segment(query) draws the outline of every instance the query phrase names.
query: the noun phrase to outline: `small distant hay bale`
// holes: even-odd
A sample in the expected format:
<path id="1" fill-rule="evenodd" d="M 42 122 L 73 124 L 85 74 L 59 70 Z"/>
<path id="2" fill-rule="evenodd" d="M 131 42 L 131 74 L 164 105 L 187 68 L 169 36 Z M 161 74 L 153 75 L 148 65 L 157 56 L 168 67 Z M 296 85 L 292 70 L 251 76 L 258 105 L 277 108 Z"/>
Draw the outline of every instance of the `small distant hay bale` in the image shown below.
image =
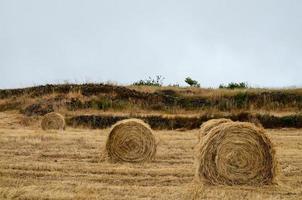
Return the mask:
<path id="1" fill-rule="evenodd" d="M 212 129 L 197 146 L 197 170 L 196 177 L 204 183 L 214 185 L 265 185 L 274 183 L 276 171 L 275 151 L 268 137 L 264 134 L 264 130 L 255 126 L 254 124 L 245 122 L 229 122 L 220 125 Z"/>
<path id="2" fill-rule="evenodd" d="M 52 112 L 45 115 L 44 116 L 41 123 L 41 126 L 43 130 L 65 130 L 65 121 L 64 117 L 60 114 L 58 113 Z"/>
<path id="3" fill-rule="evenodd" d="M 141 120 L 137 119 L 127 119 L 119 122 L 114 125 L 111 130 L 108 137 L 106 145 L 106 152 L 108 157 L 111 161 L 118 162 L 143 162 L 151 160 L 154 158 L 156 151 L 156 141 L 151 129 L 148 125 Z"/>
<path id="4" fill-rule="evenodd" d="M 231 122 L 232 122 L 232 120 L 224 118 L 218 118 L 220 119 L 214 119 L 208 120 L 208 121 L 203 123 L 200 127 L 199 133 L 198 136 L 199 141 L 200 139 L 208 134 L 210 130 L 219 125 L 224 123 Z"/>

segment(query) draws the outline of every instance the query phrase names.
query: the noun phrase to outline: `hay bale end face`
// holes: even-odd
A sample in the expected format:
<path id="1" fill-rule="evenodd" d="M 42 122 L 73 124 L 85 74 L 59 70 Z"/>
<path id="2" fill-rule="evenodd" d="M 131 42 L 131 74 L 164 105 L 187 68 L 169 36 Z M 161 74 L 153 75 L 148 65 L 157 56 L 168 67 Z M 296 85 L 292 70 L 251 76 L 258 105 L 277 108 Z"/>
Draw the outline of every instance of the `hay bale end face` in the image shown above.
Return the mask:
<path id="1" fill-rule="evenodd" d="M 108 137 L 106 145 L 106 152 L 110 160 L 117 162 L 143 162 L 151 160 L 154 158 L 156 150 L 156 143 L 155 138 L 150 127 L 145 123 L 141 120 L 135 119 L 127 119 L 119 122 L 114 125 L 111 130 Z"/>
<path id="2" fill-rule="evenodd" d="M 269 138 L 264 134 L 264 130 L 255 126 L 254 124 L 245 122 L 227 122 L 229 123 L 224 123 L 212 129 L 197 146 L 197 172 L 196 177 L 204 183 L 215 185 L 265 185 L 273 183 L 276 173 L 276 169 L 275 152 Z"/>
<path id="3" fill-rule="evenodd" d="M 232 120 L 224 118 L 221 118 L 217 119 L 213 119 L 209 120 L 201 125 L 200 128 L 198 136 L 199 141 L 200 139 L 208 134 L 210 130 L 219 125 L 224 123 L 231 122 L 232 122 Z"/>
<path id="4" fill-rule="evenodd" d="M 41 126 L 43 130 L 65 130 L 65 121 L 64 117 L 61 114 L 53 112 L 45 115 L 44 116 L 41 123 Z"/>

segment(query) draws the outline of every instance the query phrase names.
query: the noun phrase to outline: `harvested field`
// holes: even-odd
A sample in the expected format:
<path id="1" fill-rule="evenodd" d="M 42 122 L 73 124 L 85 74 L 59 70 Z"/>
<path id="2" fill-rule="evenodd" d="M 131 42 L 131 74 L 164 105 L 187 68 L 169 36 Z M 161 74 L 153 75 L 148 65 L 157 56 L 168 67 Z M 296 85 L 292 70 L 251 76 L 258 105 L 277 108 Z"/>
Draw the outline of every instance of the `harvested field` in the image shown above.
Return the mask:
<path id="1" fill-rule="evenodd" d="M 0 199 L 182 199 L 297 199 L 302 199 L 302 129 L 289 129 L 267 130 L 269 136 L 276 148 L 276 156 L 280 167 L 279 186 L 268 186 L 262 187 L 248 186 L 216 186 L 202 187 L 200 183 L 196 182 L 194 176 L 196 169 L 194 162 L 194 147 L 198 141 L 197 137 L 198 129 L 184 132 L 178 131 L 154 131 L 155 137 L 159 139 L 155 160 L 150 162 L 134 164 L 128 163 L 113 163 L 106 161 L 101 161 L 100 157 L 109 133 L 109 129 L 96 130 L 67 128 L 66 132 L 44 132 L 37 128 L 25 128 L 4 123 L 7 118 L 1 114 L 0 133 Z"/>

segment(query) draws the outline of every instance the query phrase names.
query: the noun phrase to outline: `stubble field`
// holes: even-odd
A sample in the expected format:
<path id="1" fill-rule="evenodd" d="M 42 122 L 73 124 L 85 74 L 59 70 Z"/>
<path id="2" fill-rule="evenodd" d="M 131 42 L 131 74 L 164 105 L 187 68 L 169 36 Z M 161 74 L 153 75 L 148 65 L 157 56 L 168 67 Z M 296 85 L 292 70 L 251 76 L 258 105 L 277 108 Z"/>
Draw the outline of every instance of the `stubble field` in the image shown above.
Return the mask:
<path id="1" fill-rule="evenodd" d="M 203 186 L 194 179 L 196 168 L 194 162 L 194 146 L 198 143 L 197 130 L 185 131 L 154 131 L 158 143 L 156 156 L 154 161 L 141 164 L 130 164 L 112 163 L 101 159 L 109 129 L 94 130 L 86 129 L 74 129 L 68 128 L 63 132 L 58 131 L 46 132 L 37 127 L 25 127 L 17 125 L 3 113 L 0 120 L 0 199 L 302 199 L 302 129 L 272 129 L 266 130 L 276 149 L 276 153 L 279 164 L 278 186 L 256 187 Z"/>

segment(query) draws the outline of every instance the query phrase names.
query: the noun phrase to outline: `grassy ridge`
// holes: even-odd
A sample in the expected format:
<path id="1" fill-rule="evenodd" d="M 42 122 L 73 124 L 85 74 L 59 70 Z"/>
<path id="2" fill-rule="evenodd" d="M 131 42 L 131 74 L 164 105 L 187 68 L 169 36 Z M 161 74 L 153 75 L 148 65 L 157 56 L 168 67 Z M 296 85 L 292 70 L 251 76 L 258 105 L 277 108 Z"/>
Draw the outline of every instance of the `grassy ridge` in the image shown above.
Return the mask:
<path id="1" fill-rule="evenodd" d="M 211 110 L 227 112 L 240 111 L 255 111 L 259 110 L 300 112 L 302 109 L 302 89 L 238 89 L 234 90 L 220 89 L 185 88 L 175 87 L 156 87 L 120 86 L 100 84 L 84 84 L 80 85 L 74 84 L 63 84 L 61 85 L 49 85 L 18 89 L 0 90 L 0 111 L 13 110 L 23 110 L 34 106 L 51 108 L 50 110 L 66 109 L 70 111 L 74 111 L 83 109 L 100 110 L 105 111 L 109 110 L 114 111 L 153 110 L 168 113 L 187 111 L 197 112 Z"/>

